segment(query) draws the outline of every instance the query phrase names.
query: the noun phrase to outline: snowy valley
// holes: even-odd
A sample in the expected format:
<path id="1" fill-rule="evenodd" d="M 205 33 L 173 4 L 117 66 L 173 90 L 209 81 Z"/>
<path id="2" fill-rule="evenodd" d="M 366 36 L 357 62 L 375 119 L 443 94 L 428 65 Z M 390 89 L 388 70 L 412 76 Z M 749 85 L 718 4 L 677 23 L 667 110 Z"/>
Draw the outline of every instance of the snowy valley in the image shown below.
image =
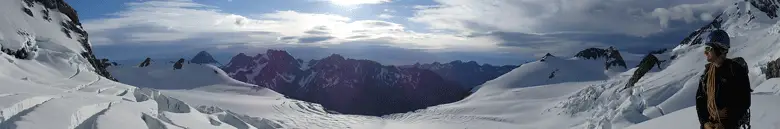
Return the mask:
<path id="1" fill-rule="evenodd" d="M 95 58 L 86 32 L 82 29 L 74 10 L 61 0 L 2 0 L 0 4 L 0 45 L 3 49 L 0 58 L 0 129 L 259 129 L 289 128 L 426 129 L 514 129 L 518 128 L 531 129 L 601 129 L 698 128 L 694 106 L 694 94 L 705 64 L 704 49 L 699 41 L 705 32 L 720 28 L 732 34 L 732 47 L 728 57 L 743 57 L 748 65 L 752 92 L 751 121 L 753 129 L 780 129 L 780 78 L 777 78 L 780 55 L 780 23 L 776 17 L 776 8 L 780 2 L 754 0 L 740 1 L 728 8 L 711 23 L 693 32 L 675 48 L 647 54 L 640 63 L 612 48 L 597 48 L 584 50 L 574 57 L 547 55 L 538 60 L 517 66 L 484 66 L 476 69 L 492 69 L 503 74 L 471 88 L 460 85 L 475 83 L 470 81 L 457 83 L 440 76 L 432 70 L 446 66 L 420 65 L 400 67 L 382 65 L 371 61 L 350 59 L 337 55 L 306 62 L 297 60 L 285 52 L 272 50 L 256 56 L 238 55 L 223 67 L 215 66 L 216 62 L 208 53 L 198 53 L 191 63 L 184 63 L 182 69 L 173 69 L 173 64 L 163 61 L 143 67 L 132 64 L 113 65 Z M 401 90 L 409 93 L 384 100 L 370 101 L 395 94 L 384 93 L 364 100 L 351 102 L 349 98 L 329 98 L 339 100 L 320 104 L 295 99 L 306 98 L 325 98 L 336 94 L 345 95 L 356 94 L 363 91 L 353 88 L 369 82 L 379 88 L 370 90 Z M 339 113 L 322 105 L 354 110 L 346 105 L 381 105 L 371 110 Z M 402 110 L 414 110 L 409 112 L 379 108 L 397 108 L 392 101 L 419 104 Z M 366 83 L 355 81 L 342 84 L 335 82 L 351 79 L 357 80 L 358 76 L 371 76 Z M 342 92 L 314 92 L 335 89 Z M 369 115 L 349 115 L 357 112 Z M 635 72 L 641 68 L 648 72 Z"/>

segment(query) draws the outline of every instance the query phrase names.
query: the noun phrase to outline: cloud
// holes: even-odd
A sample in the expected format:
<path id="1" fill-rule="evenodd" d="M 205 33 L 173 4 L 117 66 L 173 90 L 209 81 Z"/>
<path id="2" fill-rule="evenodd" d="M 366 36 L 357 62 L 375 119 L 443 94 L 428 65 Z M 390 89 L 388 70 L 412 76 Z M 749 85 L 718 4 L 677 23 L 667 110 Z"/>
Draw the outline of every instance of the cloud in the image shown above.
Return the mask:
<path id="1" fill-rule="evenodd" d="M 720 10 L 729 5 L 735 1 L 729 0 L 713 0 L 705 3 L 689 4 L 681 4 L 666 8 L 657 8 L 650 13 L 651 16 L 659 19 L 661 26 L 665 27 L 670 25 L 668 25 L 670 20 L 682 20 L 686 22 L 692 22 L 698 20 L 697 18 L 701 20 L 708 21 L 713 19 L 711 13 L 719 13 Z M 697 16 L 696 13 L 698 13 L 698 17 Z"/>
<path id="2" fill-rule="evenodd" d="M 635 36 L 619 34 L 591 33 L 561 33 L 539 34 L 531 34 L 515 32 L 500 32 L 478 33 L 471 34 L 466 36 L 473 37 L 491 37 L 499 39 L 498 45 L 504 47 L 510 47 L 536 57 L 540 57 L 546 53 L 567 57 L 573 56 L 576 53 L 587 48 L 593 47 L 604 48 L 611 46 L 615 47 L 623 52 L 645 54 L 651 50 L 655 50 L 663 48 L 670 48 L 678 45 L 683 38 L 689 34 L 691 30 L 698 28 L 698 26 L 692 26 L 683 28 L 671 30 L 646 36 Z"/>
<path id="3" fill-rule="evenodd" d="M 664 0 L 660 3 L 635 0 L 624 0 L 607 2 L 607 0 L 582 0 L 578 1 L 562 0 L 531 0 L 527 1 L 507 0 L 435 0 L 440 5 L 415 6 L 416 11 L 413 17 L 409 18 L 413 23 L 401 24 L 380 19 L 353 19 L 349 17 L 333 14 L 305 13 L 291 10 L 283 11 L 259 12 L 255 14 L 233 14 L 221 11 L 219 7 L 209 6 L 186 0 L 173 1 L 144 1 L 127 3 L 127 8 L 103 18 L 87 20 L 83 22 L 96 48 L 111 48 L 102 52 L 122 51 L 135 52 L 124 49 L 129 48 L 169 51 L 163 52 L 154 52 L 144 55 L 158 55 L 192 51 L 197 52 L 203 49 L 214 48 L 227 53 L 240 51 L 245 52 L 257 51 L 262 48 L 294 49 L 309 48 L 336 53 L 352 53 L 351 55 L 368 59 L 386 59 L 390 62 L 418 61 L 423 62 L 430 60 L 447 61 L 443 59 L 481 60 L 485 62 L 501 64 L 523 62 L 548 53 L 567 56 L 585 48 L 615 46 L 620 49 L 632 52 L 642 53 L 649 49 L 672 46 L 693 30 L 700 26 L 675 24 L 687 20 L 694 23 L 701 20 L 711 19 L 714 10 L 701 9 L 709 6 L 692 6 L 712 2 Z M 380 51 L 418 53 L 424 54 L 405 54 L 411 56 L 419 55 L 417 59 L 394 56 L 390 54 L 376 54 Z M 689 10 L 692 15 L 672 14 Z M 380 13 L 392 14 L 395 10 L 387 9 Z M 420 23 L 428 28 L 406 28 L 420 26 L 414 23 Z M 722 3 L 714 3 L 711 7 Z M 153 48 L 155 46 L 168 48 Z"/>
<path id="4" fill-rule="evenodd" d="M 316 27 L 315 27 L 311 30 L 306 31 L 303 33 L 314 35 L 326 35 L 330 34 L 330 29 L 327 28 L 327 26 L 318 26 Z"/>
<path id="5" fill-rule="evenodd" d="M 490 51 L 491 47 L 497 46 L 488 38 L 465 38 L 443 33 L 420 33 L 409 31 L 402 24 L 379 20 L 354 20 L 348 17 L 332 14 L 303 13 L 295 11 L 277 11 L 247 15 L 232 14 L 223 12 L 217 7 L 197 3 L 187 0 L 178 0 L 174 1 L 147 1 L 127 3 L 128 7 L 105 18 L 86 20 L 84 24 L 85 29 L 91 33 L 91 38 L 95 39 L 95 45 L 125 44 L 159 44 L 178 43 L 182 41 L 196 41 L 187 45 L 204 44 L 230 44 L 249 43 L 257 45 L 293 44 L 302 43 L 317 45 L 321 43 L 335 44 L 358 41 L 368 41 L 388 46 L 403 48 L 441 49 Z M 379 0 L 383 2 L 391 2 L 388 0 Z"/>
<path id="6" fill-rule="evenodd" d="M 313 43 L 320 42 L 328 40 L 335 38 L 336 37 L 326 36 L 310 36 L 308 37 L 303 37 L 298 39 L 299 41 L 299 43 Z"/>
<path id="7" fill-rule="evenodd" d="M 279 37 L 279 41 L 291 43 L 318 43 L 329 40 L 333 39 L 336 37 L 328 36 L 323 36 L 312 35 L 308 36 L 304 36 L 302 37 L 294 36 L 289 36 Z"/>
<path id="8" fill-rule="evenodd" d="M 615 33 L 638 36 L 643 36 L 663 31 L 666 27 L 670 27 L 667 23 L 671 20 L 683 20 L 687 22 L 695 22 L 700 20 L 696 17 L 703 13 L 713 13 L 728 5 L 727 0 L 716 0 L 712 1 L 698 0 L 687 1 L 667 0 L 654 1 L 640 0 L 528 0 L 522 1 L 518 0 L 434 0 L 440 5 L 426 6 L 416 6 L 418 10 L 413 17 L 408 18 L 412 21 L 429 25 L 431 29 L 451 30 L 459 32 L 488 32 L 493 31 L 535 33 L 580 32 Z"/>
<path id="9" fill-rule="evenodd" d="M 377 16 L 382 19 L 389 19 L 395 17 L 389 14 L 381 14 Z"/>
<path id="10" fill-rule="evenodd" d="M 328 1 L 334 4 L 339 5 L 353 5 L 370 4 L 375 4 L 388 3 L 392 1 L 390 0 L 321 0 L 324 1 Z"/>

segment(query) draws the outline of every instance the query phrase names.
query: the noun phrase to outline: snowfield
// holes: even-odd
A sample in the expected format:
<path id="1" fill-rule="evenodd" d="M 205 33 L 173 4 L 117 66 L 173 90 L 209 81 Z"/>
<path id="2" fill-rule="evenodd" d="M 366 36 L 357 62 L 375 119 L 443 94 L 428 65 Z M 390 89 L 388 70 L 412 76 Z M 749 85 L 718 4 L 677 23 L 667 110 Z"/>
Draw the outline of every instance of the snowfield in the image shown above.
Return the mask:
<path id="1" fill-rule="evenodd" d="M 751 128 L 760 129 L 776 129 L 780 128 L 780 112 L 776 111 L 780 106 L 780 102 L 776 100 L 780 100 L 780 96 L 768 95 L 754 95 L 752 96 L 751 121 Z M 669 128 L 692 129 L 699 128 L 698 120 L 697 120 L 695 107 L 689 107 L 670 114 L 635 125 L 629 127 L 626 129 L 650 129 Z"/>
<path id="2" fill-rule="evenodd" d="M 29 16 L 19 8 L 27 6 L 20 0 L 0 0 L 0 28 L 0 45 L 9 48 L 38 47 L 32 59 L 19 59 L 0 52 L 0 129 L 245 129 L 304 128 L 413 129 L 465 128 L 478 129 L 559 129 L 574 128 L 597 129 L 628 128 L 635 129 L 658 128 L 697 128 L 693 98 L 697 84 L 706 63 L 701 45 L 682 45 L 658 57 L 665 61 L 671 55 L 677 55 L 675 59 L 662 65 L 663 69 L 654 69 L 637 82 L 634 87 L 623 89 L 635 68 L 624 71 L 605 71 L 603 62 L 591 60 L 567 59 L 549 57 L 542 61 L 530 62 L 500 77 L 485 83 L 472 95 L 461 101 L 431 107 L 411 112 L 376 117 L 339 114 L 328 110 L 317 104 L 288 99 L 273 91 L 231 79 L 221 70 L 211 65 L 185 64 L 182 69 L 174 70 L 171 64 L 162 62 L 139 68 L 131 64 L 109 67 L 109 71 L 120 81 L 112 81 L 96 74 L 87 59 L 78 54 L 84 50 L 76 38 L 68 38 L 60 29 L 60 22 L 69 19 L 57 10 L 50 10 L 52 21 L 43 20 L 40 13 L 43 6 L 37 3 L 31 8 L 33 16 Z M 731 15 L 737 12 L 761 12 L 743 2 L 725 10 L 723 27 L 733 36 L 730 57 L 744 57 L 749 65 L 751 84 L 754 89 L 751 112 L 753 127 L 759 129 L 780 128 L 780 89 L 780 79 L 768 79 L 759 71 L 768 61 L 780 57 L 777 31 L 780 23 L 763 15 L 756 15 L 757 19 L 749 20 L 751 15 Z"/>

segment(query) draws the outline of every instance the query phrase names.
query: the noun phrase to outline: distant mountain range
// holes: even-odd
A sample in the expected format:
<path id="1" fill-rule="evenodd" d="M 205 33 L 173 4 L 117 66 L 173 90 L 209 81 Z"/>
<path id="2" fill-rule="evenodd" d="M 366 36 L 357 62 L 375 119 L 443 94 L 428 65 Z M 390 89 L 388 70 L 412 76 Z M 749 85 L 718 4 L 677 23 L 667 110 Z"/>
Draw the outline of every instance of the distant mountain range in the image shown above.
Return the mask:
<path id="1" fill-rule="evenodd" d="M 519 66 L 513 65 L 495 66 L 488 64 L 479 65 L 478 63 L 474 61 L 464 62 L 460 60 L 456 60 L 448 63 L 442 63 L 436 62 L 429 64 L 423 64 L 417 63 L 413 65 L 400 66 L 406 68 L 418 68 L 430 70 L 436 73 L 441 76 L 447 80 L 455 81 L 459 84 L 465 89 L 471 89 L 488 81 L 496 78 L 518 67 Z"/>
<path id="2" fill-rule="evenodd" d="M 291 98 L 322 104 L 327 109 L 341 113 L 379 116 L 387 114 L 406 112 L 435 105 L 458 101 L 469 95 L 471 88 L 505 73 L 518 66 L 505 66 L 479 65 L 474 61 L 469 62 L 455 61 L 448 63 L 419 64 L 403 66 L 388 66 L 369 60 L 349 59 L 335 53 L 323 59 L 306 61 L 295 58 L 285 51 L 277 50 L 268 50 L 267 52 L 251 56 L 242 53 L 235 56 L 222 68 L 230 76 L 238 80 L 272 89 Z"/>

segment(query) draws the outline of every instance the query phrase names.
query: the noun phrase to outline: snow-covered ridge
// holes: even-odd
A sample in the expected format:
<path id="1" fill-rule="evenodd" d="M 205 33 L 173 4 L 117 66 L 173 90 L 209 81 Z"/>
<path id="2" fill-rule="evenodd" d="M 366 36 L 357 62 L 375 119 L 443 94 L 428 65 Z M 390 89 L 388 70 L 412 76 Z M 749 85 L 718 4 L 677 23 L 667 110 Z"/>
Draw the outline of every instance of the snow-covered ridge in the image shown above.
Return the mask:
<path id="1" fill-rule="evenodd" d="M 38 58 L 37 56 L 42 55 L 46 56 L 53 55 L 67 59 L 69 63 L 74 63 L 74 61 L 85 62 L 86 70 L 93 71 L 109 79 L 113 79 L 110 75 L 104 68 L 101 62 L 93 55 L 87 32 L 83 30 L 74 9 L 62 0 L 12 0 L 3 2 L 3 16 L 0 25 L 3 29 L 0 32 L 0 48 L 4 53 L 19 59 L 35 60 L 39 60 L 47 64 L 52 57 L 46 57 Z"/>
<path id="2" fill-rule="evenodd" d="M 606 80 L 610 75 L 604 66 L 604 62 L 592 60 L 574 58 L 570 59 L 562 59 L 562 58 L 550 55 L 543 57 L 543 59 L 525 64 L 493 80 L 487 82 L 473 89 L 476 91 L 471 97 L 494 94 L 494 93 L 504 91 L 508 89 L 519 88 L 566 82 L 576 82 L 600 80 Z"/>
<path id="3" fill-rule="evenodd" d="M 5 0 L 0 2 L 0 44 L 3 51 L 0 55 L 0 112 L 0 129 L 57 129 L 62 128 L 75 129 L 98 128 L 115 129 L 163 128 L 202 128 L 206 129 L 221 128 L 231 129 L 236 128 L 282 128 L 273 121 L 237 121 L 230 119 L 216 119 L 220 115 L 196 112 L 190 104 L 151 89 L 142 89 L 132 86 L 114 82 L 102 67 L 92 54 L 87 34 L 81 27 L 74 10 L 61 0 Z M 230 78 L 213 66 L 202 66 L 215 80 L 226 80 Z M 240 90 L 211 86 L 203 90 L 228 92 Z M 219 81 L 223 85 L 250 85 L 234 81 Z M 219 123 L 244 123 L 249 126 L 236 127 L 229 124 L 217 124 Z M 263 95 L 272 95 L 271 91 Z"/>

